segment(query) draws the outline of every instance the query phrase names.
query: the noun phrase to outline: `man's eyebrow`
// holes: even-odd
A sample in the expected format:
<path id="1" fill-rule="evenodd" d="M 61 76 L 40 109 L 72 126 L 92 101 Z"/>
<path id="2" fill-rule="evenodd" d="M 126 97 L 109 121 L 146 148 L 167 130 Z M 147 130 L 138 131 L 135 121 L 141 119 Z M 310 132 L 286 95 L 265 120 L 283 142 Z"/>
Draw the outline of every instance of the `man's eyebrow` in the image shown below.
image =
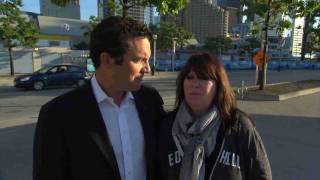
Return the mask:
<path id="1" fill-rule="evenodd" d="M 147 57 L 143 56 L 136 56 L 133 58 L 138 59 L 149 59 Z"/>

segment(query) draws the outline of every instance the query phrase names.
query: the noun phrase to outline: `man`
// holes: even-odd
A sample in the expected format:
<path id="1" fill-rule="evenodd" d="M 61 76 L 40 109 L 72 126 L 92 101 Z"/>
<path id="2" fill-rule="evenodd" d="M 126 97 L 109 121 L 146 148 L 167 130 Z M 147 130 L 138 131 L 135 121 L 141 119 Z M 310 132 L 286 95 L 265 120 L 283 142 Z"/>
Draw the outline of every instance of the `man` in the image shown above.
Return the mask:
<path id="1" fill-rule="evenodd" d="M 90 55 L 94 63 L 96 72 L 89 84 L 56 98 L 42 107 L 36 129 L 34 147 L 34 180 L 135 180 L 156 179 L 156 152 L 158 122 L 164 117 L 163 102 L 158 92 L 141 84 L 144 73 L 150 72 L 149 61 L 151 53 L 150 49 L 151 33 L 145 25 L 134 20 L 118 17 L 111 17 L 102 21 L 92 32 L 90 46 Z"/>

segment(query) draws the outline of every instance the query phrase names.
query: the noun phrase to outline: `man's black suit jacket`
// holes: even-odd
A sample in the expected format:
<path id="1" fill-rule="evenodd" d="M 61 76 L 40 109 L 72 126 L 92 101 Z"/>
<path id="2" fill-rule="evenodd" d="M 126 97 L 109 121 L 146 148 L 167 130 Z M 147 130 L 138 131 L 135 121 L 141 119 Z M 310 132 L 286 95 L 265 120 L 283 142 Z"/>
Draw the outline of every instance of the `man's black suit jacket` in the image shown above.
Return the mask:
<path id="1" fill-rule="evenodd" d="M 34 149 L 33 180 L 121 180 L 115 157 L 99 108 L 94 96 L 90 83 L 82 87 L 65 94 L 52 100 L 41 108 L 35 134 L 34 143 Z M 144 135 L 147 166 L 147 179 L 157 179 L 156 154 L 156 150 L 159 122 L 164 116 L 163 103 L 162 99 L 157 91 L 148 87 L 142 86 L 140 90 L 132 92 L 134 97 L 139 116 L 143 129 Z"/>

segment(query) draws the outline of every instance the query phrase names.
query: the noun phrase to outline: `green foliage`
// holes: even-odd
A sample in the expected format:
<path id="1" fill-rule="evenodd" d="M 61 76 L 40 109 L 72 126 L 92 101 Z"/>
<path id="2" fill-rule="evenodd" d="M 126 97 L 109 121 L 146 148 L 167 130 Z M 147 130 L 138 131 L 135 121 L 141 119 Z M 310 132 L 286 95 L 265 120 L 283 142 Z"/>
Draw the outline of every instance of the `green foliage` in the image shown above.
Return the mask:
<path id="1" fill-rule="evenodd" d="M 78 43 L 73 45 L 73 49 L 80 50 L 88 50 L 89 48 L 89 44 L 87 42 L 83 41 L 82 41 Z"/>
<path id="2" fill-rule="evenodd" d="M 91 35 L 91 33 L 101 20 L 98 18 L 94 16 L 90 16 L 89 18 L 89 22 L 85 25 L 80 28 L 85 30 L 84 31 L 83 36 L 85 37 L 85 41 L 82 41 L 74 45 L 74 48 L 80 50 L 85 50 L 89 49 L 89 43 Z"/>
<path id="3" fill-rule="evenodd" d="M 141 6 L 145 7 L 148 6 L 153 7 L 157 7 L 157 10 L 162 14 L 177 14 L 179 10 L 183 8 L 188 1 L 189 0 L 119 0 L 119 4 L 116 4 L 114 0 L 107 0 L 107 6 L 114 10 L 113 11 L 118 13 L 125 17 L 127 14 L 127 10 L 135 6 Z M 72 2 L 77 2 L 80 0 L 51 0 L 51 2 L 59 6 L 64 7 L 68 4 Z"/>
<path id="4" fill-rule="evenodd" d="M 245 52 L 249 53 L 251 57 L 253 56 L 254 52 L 255 49 L 260 48 L 261 43 L 259 39 L 252 37 L 247 39 L 239 45 L 238 52 L 239 50 L 240 54 L 244 54 Z"/>
<path id="5" fill-rule="evenodd" d="M 203 47 L 204 49 L 209 51 L 215 54 L 225 53 L 230 49 L 232 48 L 232 42 L 231 38 L 227 37 L 210 37 L 206 39 Z"/>
<path id="6" fill-rule="evenodd" d="M 21 0 L 14 0 L 8 1 L 8 0 L 5 2 L 0 4 L 0 14 L 1 14 L 5 15 L 0 17 L 0 39 L 4 44 L 5 47 L 12 48 L 20 45 L 25 46 L 33 47 L 36 44 L 37 40 L 37 36 L 39 32 L 37 27 L 35 23 L 31 21 L 29 21 L 24 17 L 22 15 L 19 9 L 22 5 Z"/>
<path id="7" fill-rule="evenodd" d="M 303 38 L 301 54 L 301 60 L 304 60 L 305 54 L 306 53 L 310 53 L 310 51 L 314 51 L 311 49 L 317 49 L 316 41 L 312 42 L 314 40 L 307 42 L 307 39 L 314 39 L 313 36 L 315 37 L 319 37 L 317 32 L 319 32 L 320 28 L 319 22 L 320 16 L 320 5 L 319 1 L 315 0 L 306 0 L 304 1 L 296 1 L 294 5 L 295 9 L 292 10 L 294 17 L 304 17 L 305 22 L 303 30 L 304 34 L 303 33 Z"/>
<path id="8" fill-rule="evenodd" d="M 8 48 L 9 55 L 10 67 L 11 75 L 14 75 L 14 66 L 13 61 L 12 48 L 19 46 L 27 46 L 32 47 L 36 44 L 37 40 L 37 36 L 39 31 L 36 24 L 33 22 L 26 19 L 28 18 L 23 17 L 19 9 L 22 5 L 22 0 L 7 0 L 7 1 L 0 3 L 0 40 L 4 46 Z"/>
<path id="9" fill-rule="evenodd" d="M 89 39 L 91 35 L 91 33 L 101 20 L 98 18 L 94 16 L 90 16 L 89 18 L 89 22 L 84 26 L 80 27 L 85 30 L 84 34 L 83 34 L 89 42 Z"/>
<path id="10" fill-rule="evenodd" d="M 320 16 L 319 12 L 320 6 L 320 2 L 319 4 L 318 0 L 306 0 L 302 1 L 298 1 L 294 2 L 294 6 L 292 6 L 296 8 L 290 10 L 292 11 L 294 17 L 300 17 L 313 16 L 313 18 L 318 17 Z M 315 20 L 314 18 L 313 21 Z"/>
<path id="11" fill-rule="evenodd" d="M 259 83 L 259 90 L 263 90 L 266 83 L 266 58 L 265 56 L 266 52 L 266 48 L 268 45 L 268 35 L 267 31 L 271 29 L 277 28 L 279 34 L 290 24 L 287 22 L 282 22 L 285 21 L 282 17 L 279 21 L 279 16 L 286 16 L 286 15 L 290 16 L 292 11 L 292 5 L 298 0 L 240 0 L 241 5 L 245 6 L 247 8 L 242 12 L 249 17 L 255 17 L 255 15 L 260 16 L 258 17 L 262 18 L 257 21 L 261 24 L 261 34 L 263 35 L 261 38 L 264 43 L 261 44 L 262 46 L 264 56 L 263 57 L 262 72 L 263 70 L 262 76 Z"/>
<path id="12" fill-rule="evenodd" d="M 193 34 L 180 27 L 177 27 L 176 24 L 175 24 L 171 22 L 163 22 L 165 23 L 161 23 L 159 27 L 155 26 L 154 25 L 150 26 L 150 30 L 155 34 L 157 34 L 157 47 L 160 49 L 168 49 L 172 48 L 173 40 L 175 38 L 178 45 L 182 47 L 183 46 L 188 44 L 188 40 L 192 38 L 193 38 Z"/>
<path id="13" fill-rule="evenodd" d="M 320 36 L 319 29 L 318 31 L 314 31 L 310 33 L 309 33 L 307 42 L 306 43 L 306 48 L 305 53 L 310 53 L 310 54 L 314 52 L 320 52 Z"/>
<path id="14" fill-rule="evenodd" d="M 297 0 L 268 0 L 270 1 L 262 0 L 240 0 L 240 3 L 245 6 L 246 6 L 246 9 L 241 13 L 249 17 L 255 17 L 255 15 L 260 16 L 258 17 L 262 18 L 255 21 L 255 25 L 259 24 L 262 25 L 262 28 L 273 29 L 277 27 L 281 29 L 285 29 L 290 28 L 291 24 L 289 23 L 291 22 L 284 19 L 279 20 L 279 15 L 286 15 L 291 16 L 292 14 L 292 4 Z M 252 26 L 254 27 L 254 31 L 257 31 L 257 26 Z M 269 16 L 269 18 L 268 22 L 266 21 L 268 16 Z"/>
<path id="15" fill-rule="evenodd" d="M 51 0 L 52 3 L 58 5 L 56 6 L 64 7 L 73 2 L 79 2 L 79 0 Z"/>

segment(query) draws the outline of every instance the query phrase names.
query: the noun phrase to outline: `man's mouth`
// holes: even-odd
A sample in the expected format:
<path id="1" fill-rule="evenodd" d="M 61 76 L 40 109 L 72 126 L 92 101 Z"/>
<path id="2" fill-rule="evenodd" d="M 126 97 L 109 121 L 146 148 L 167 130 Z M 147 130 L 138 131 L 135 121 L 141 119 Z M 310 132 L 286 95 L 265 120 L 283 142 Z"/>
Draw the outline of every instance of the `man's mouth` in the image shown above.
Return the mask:
<path id="1" fill-rule="evenodd" d="M 135 78 L 137 81 L 142 81 L 143 80 L 143 76 L 140 76 Z"/>

